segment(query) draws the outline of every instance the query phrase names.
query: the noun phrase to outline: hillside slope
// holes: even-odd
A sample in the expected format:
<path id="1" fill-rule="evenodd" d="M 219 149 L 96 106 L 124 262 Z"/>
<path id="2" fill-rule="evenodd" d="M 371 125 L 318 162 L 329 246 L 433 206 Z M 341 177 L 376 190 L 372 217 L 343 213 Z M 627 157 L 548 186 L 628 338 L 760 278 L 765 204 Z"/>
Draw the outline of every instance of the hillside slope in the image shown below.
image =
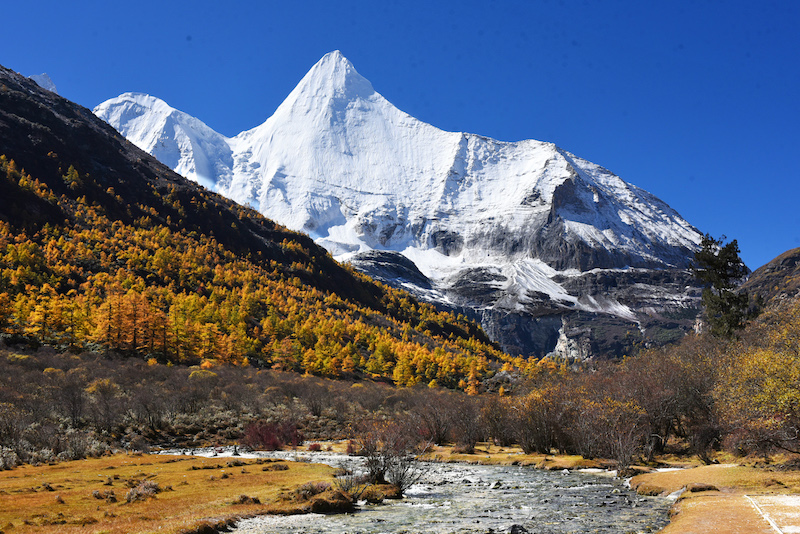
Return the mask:
<path id="1" fill-rule="evenodd" d="M 340 265 L 308 237 L 289 230 L 178 175 L 130 143 L 86 109 L 39 88 L 33 81 L 0 67 L 0 251 L 0 326 L 6 339 L 76 347 L 92 347 L 165 360 L 195 362 L 208 358 L 334 376 L 372 376 L 406 384 L 434 380 L 445 385 L 467 387 L 493 371 L 502 356 L 474 323 L 445 314 Z"/>
<path id="2" fill-rule="evenodd" d="M 796 299 L 800 294 L 800 248 L 796 248 L 787 251 L 757 269 L 749 276 L 747 281 L 742 286 L 742 290 L 754 295 L 758 295 L 765 302 Z"/>

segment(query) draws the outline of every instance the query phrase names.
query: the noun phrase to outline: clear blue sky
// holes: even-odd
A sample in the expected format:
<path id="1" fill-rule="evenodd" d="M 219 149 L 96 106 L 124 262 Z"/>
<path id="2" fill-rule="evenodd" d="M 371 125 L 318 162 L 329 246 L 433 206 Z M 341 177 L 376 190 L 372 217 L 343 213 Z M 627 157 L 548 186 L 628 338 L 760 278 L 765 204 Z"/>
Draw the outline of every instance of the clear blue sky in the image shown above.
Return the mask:
<path id="1" fill-rule="evenodd" d="M 2 9 L 3 25 L 0 63 L 26 75 L 48 72 L 62 95 L 90 108 L 127 90 L 153 94 L 229 136 L 258 125 L 270 115 L 305 73 L 323 54 L 339 48 L 382 95 L 402 110 L 441 129 L 476 133 L 507 141 L 531 138 L 550 142 L 605 167 L 665 200 L 701 231 L 738 240 L 744 261 L 753 269 L 800 243 L 800 1 L 516 1 L 261 1 L 159 1 L 119 2 L 46 0 L 37 2 L 6 2 Z"/>

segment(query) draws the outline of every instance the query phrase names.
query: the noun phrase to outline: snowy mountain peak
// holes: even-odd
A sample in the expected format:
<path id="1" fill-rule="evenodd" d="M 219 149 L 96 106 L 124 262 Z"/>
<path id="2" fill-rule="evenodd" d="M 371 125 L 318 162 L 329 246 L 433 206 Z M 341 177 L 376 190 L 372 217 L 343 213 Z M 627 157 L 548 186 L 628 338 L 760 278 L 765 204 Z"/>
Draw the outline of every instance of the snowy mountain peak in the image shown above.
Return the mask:
<path id="1" fill-rule="evenodd" d="M 310 70 L 297 87 L 303 91 L 308 85 L 315 88 L 323 88 L 331 91 L 334 95 L 352 99 L 358 97 L 367 98 L 375 92 L 370 82 L 359 74 L 351 62 L 338 50 L 329 53 L 322 57 Z"/>
<path id="2" fill-rule="evenodd" d="M 372 84 L 358 73 L 352 63 L 347 60 L 338 50 L 327 54 L 316 63 L 303 78 L 282 104 L 276 114 L 293 109 L 300 109 L 305 110 L 327 108 L 334 112 L 343 112 L 350 103 L 360 100 L 368 100 L 376 94 Z"/>
<path id="3" fill-rule="evenodd" d="M 475 309 L 542 314 L 542 309 L 610 314 L 628 321 L 637 316 L 627 305 L 601 294 L 585 298 L 569 286 L 577 276 L 596 277 L 598 270 L 614 270 L 631 281 L 630 269 L 685 269 L 702 235 L 665 203 L 605 169 L 544 141 L 503 142 L 472 134 L 442 131 L 397 109 L 372 86 L 338 50 L 321 57 L 265 123 L 227 139 L 198 120 L 151 96 L 128 93 L 99 105 L 95 112 L 140 147 L 181 173 L 295 230 L 305 231 L 340 260 L 352 260 L 369 251 L 384 251 L 368 261 L 381 263 L 400 253 L 431 281 L 430 299 Z M 669 305 L 682 306 L 684 301 L 675 297 Z"/>
<path id="4" fill-rule="evenodd" d="M 195 118 L 168 105 L 165 101 L 147 94 L 128 92 L 100 104 L 93 110 L 96 115 L 116 127 L 119 132 L 144 151 L 148 152 L 180 174 L 195 181 L 208 188 L 214 188 L 218 182 L 229 174 L 232 163 L 232 154 L 226 138 Z"/>

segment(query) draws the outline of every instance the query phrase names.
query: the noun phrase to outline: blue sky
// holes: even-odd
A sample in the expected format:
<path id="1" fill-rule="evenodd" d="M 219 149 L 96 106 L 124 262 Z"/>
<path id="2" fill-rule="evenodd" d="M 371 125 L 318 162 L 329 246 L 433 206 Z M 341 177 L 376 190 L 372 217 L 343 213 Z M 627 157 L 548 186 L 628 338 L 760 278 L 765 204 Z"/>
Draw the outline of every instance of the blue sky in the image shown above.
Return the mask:
<path id="1" fill-rule="evenodd" d="M 663 199 L 701 231 L 738 240 L 744 261 L 754 269 L 800 242 L 800 1 L 678 1 L 666 2 L 608 1 L 340 1 L 188 2 L 162 1 L 116 2 L 47 0 L 38 2 L 10 2 L 3 6 L 3 42 L 0 46 L 0 64 L 27 75 L 48 72 L 63 96 L 90 108 L 127 90 L 153 94 L 229 136 L 258 125 L 269 116 L 307 71 L 324 54 L 338 48 L 382 95 L 402 110 L 441 129 L 476 133 L 507 141 L 531 138 L 550 142 L 602 166 Z"/>

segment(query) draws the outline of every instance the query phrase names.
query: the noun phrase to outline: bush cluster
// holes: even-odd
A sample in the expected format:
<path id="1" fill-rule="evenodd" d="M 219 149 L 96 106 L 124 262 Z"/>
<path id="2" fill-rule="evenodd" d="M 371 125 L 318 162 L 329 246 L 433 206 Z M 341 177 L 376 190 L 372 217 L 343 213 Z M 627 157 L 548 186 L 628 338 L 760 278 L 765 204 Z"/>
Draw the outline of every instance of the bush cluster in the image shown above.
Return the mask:
<path id="1" fill-rule="evenodd" d="M 285 421 L 278 423 L 272 423 L 262 420 L 258 420 L 247 425 L 242 443 L 247 446 L 254 449 L 269 451 L 279 450 L 288 445 L 296 448 L 303 440 L 303 436 L 299 431 L 296 423 L 292 421 Z"/>
<path id="2" fill-rule="evenodd" d="M 127 492 L 125 499 L 127 503 L 131 503 L 139 501 L 143 501 L 153 497 L 161 491 L 158 483 L 151 480 L 143 480 Z"/>

